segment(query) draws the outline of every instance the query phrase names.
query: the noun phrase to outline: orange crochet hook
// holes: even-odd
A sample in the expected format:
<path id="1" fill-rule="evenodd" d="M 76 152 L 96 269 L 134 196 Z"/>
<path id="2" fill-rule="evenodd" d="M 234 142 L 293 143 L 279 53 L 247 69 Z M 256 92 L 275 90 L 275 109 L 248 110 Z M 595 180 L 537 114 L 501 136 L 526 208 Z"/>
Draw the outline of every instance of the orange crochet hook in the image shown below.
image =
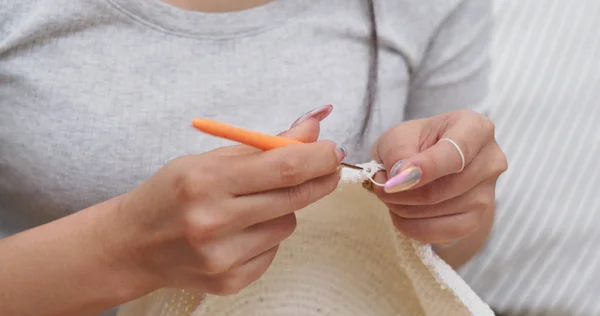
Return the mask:
<path id="1" fill-rule="evenodd" d="M 203 132 L 214 136 L 230 140 L 241 143 L 263 150 L 269 150 L 295 144 L 302 144 L 302 142 L 295 140 L 248 130 L 210 119 L 198 118 L 193 120 L 193 126 Z"/>
<path id="2" fill-rule="evenodd" d="M 278 136 L 266 134 L 237 127 L 214 120 L 203 118 L 198 118 L 193 120 L 192 125 L 197 129 L 207 134 L 226 139 L 244 144 L 256 148 L 263 150 L 269 150 L 295 144 L 304 144 L 301 142 L 296 140 Z M 362 170 L 364 168 L 342 162 L 341 165 L 354 169 Z"/>

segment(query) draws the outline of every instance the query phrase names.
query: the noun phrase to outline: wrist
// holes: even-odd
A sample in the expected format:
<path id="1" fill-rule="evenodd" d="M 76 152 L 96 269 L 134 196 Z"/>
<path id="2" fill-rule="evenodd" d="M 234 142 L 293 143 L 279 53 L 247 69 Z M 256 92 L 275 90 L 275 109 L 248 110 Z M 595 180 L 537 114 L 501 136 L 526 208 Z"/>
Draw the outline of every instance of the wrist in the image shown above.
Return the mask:
<path id="1" fill-rule="evenodd" d="M 115 199 L 91 207 L 60 219 L 0 240 L 0 253 L 6 254 L 0 261 L 0 282 L 3 286 L 0 292 L 0 314 L 47 315 L 94 315 L 143 295 L 159 287 L 152 275 L 139 268 L 127 247 L 135 241 L 123 232 L 127 226 L 115 225 L 120 222 L 115 216 L 119 201 Z M 35 304 L 31 304 L 31 299 L 35 299 Z"/>
<path id="2" fill-rule="evenodd" d="M 121 202 L 123 195 L 95 206 L 90 210 L 96 218 L 92 222 L 93 237 L 98 245 L 98 262 L 111 271 L 113 277 L 111 281 L 119 300 L 125 302 L 136 298 L 162 287 L 160 280 L 154 272 L 145 266 L 146 262 L 143 249 L 143 236 L 137 232 L 135 222 L 129 220 L 129 216 L 123 216 L 125 210 L 121 209 Z"/>

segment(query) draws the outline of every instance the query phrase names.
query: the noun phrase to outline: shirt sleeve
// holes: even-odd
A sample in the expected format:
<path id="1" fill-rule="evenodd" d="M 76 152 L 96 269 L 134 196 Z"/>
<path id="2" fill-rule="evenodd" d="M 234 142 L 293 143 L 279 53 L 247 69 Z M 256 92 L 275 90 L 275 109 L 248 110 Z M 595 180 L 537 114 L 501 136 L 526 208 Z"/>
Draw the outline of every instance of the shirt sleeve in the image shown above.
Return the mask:
<path id="1" fill-rule="evenodd" d="M 422 118 L 460 109 L 471 109 L 486 114 L 488 107 L 489 76 L 491 67 L 490 48 L 492 29 L 492 5 L 490 0 L 463 0 L 447 15 L 433 34 L 421 61 L 412 75 L 406 110 L 406 119 Z"/>

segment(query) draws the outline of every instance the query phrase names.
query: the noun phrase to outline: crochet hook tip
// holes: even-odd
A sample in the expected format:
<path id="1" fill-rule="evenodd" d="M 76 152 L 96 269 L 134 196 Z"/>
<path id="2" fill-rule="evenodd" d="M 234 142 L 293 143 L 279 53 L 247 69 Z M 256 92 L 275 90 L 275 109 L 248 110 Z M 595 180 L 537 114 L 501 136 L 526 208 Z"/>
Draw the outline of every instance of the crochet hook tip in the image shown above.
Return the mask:
<path id="1" fill-rule="evenodd" d="M 365 170 L 361 167 L 356 165 L 353 165 L 348 163 L 342 162 L 340 165 L 344 167 L 351 168 L 349 169 L 361 170 Z"/>

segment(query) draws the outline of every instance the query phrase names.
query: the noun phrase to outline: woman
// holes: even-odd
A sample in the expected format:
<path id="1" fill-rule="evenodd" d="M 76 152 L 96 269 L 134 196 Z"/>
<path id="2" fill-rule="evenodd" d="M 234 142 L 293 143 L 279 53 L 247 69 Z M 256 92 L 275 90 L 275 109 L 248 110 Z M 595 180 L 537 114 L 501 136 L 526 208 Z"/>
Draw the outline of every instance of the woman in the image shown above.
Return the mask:
<path id="1" fill-rule="evenodd" d="M 438 254 L 456 268 L 470 258 L 485 241 L 492 222 L 495 180 L 506 169 L 506 160 L 494 139 L 493 126 L 484 116 L 466 110 L 484 102 L 488 72 L 489 4 L 483 1 L 347 1 L 247 0 L 215 1 L 102 0 L 86 1 L 11 1 L 0 17 L 0 141 L 0 233 L 7 238 L 0 240 L 0 284 L 0 314 L 39 315 L 92 315 L 161 287 L 189 288 L 208 293 L 225 294 L 237 292 L 261 276 L 274 258 L 279 243 L 295 230 L 295 211 L 331 193 L 338 181 L 337 169 L 341 160 L 366 160 L 369 152 L 386 166 L 387 174 L 377 175 L 387 186 L 375 193 L 388 205 L 396 227 L 410 237 L 439 246 Z M 193 117 L 210 117 L 252 129 L 275 133 L 294 121 L 295 114 L 321 103 L 335 103 L 336 111 L 322 127 L 319 123 L 333 111 L 328 105 L 302 115 L 284 135 L 309 143 L 265 152 L 241 146 L 221 147 L 228 143 L 202 136 L 188 126 Z M 316 141 L 318 136 L 337 141 Z"/>

